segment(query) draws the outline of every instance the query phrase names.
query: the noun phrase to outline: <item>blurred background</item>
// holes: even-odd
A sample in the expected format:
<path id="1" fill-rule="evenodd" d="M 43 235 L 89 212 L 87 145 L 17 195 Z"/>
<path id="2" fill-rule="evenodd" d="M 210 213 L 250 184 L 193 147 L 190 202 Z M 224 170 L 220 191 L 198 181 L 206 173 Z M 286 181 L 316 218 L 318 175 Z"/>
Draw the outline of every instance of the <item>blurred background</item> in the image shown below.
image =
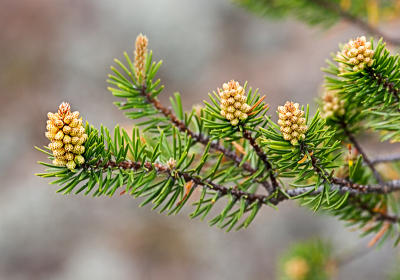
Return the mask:
<path id="1" fill-rule="evenodd" d="M 331 52 L 336 52 L 338 44 L 360 34 L 360 30 L 342 23 L 329 30 L 312 29 L 296 21 L 272 21 L 260 19 L 225 0 L 186 1 L 182 0 L 157 1 L 103 0 L 0 0 L 0 130 L 2 134 L 0 143 L 0 279 L 12 280 L 61 279 L 176 279 L 275 279 L 277 258 L 292 243 L 314 237 L 321 236 L 332 241 L 338 252 L 349 252 L 356 248 L 365 247 L 370 238 L 360 239 L 357 232 L 353 232 L 331 217 L 317 215 L 290 202 L 283 203 L 278 211 L 266 208 L 260 213 L 249 229 L 230 233 L 208 226 L 206 222 L 189 220 L 190 207 L 177 216 L 169 217 L 150 211 L 150 207 L 138 208 L 139 201 L 125 196 L 95 198 L 80 196 L 62 196 L 55 193 L 56 187 L 33 175 L 43 169 L 35 162 L 46 158 L 32 147 L 47 145 L 44 134 L 47 111 L 55 111 L 60 102 L 68 100 L 91 124 L 113 126 L 118 123 L 125 127 L 133 125 L 111 103 L 115 100 L 106 89 L 106 76 L 113 58 L 122 56 L 123 51 L 131 51 L 137 34 L 141 32 L 147 35 L 156 58 L 164 61 L 160 76 L 167 88 L 161 98 L 166 103 L 170 94 L 177 90 L 182 93 L 186 108 L 201 103 L 209 91 L 221 86 L 226 80 L 235 79 L 261 89 L 272 108 L 288 100 L 313 104 L 319 93 L 323 75 L 320 69 Z M 388 241 L 383 247 L 340 267 L 335 279 L 384 279 L 388 269 L 392 266 L 398 252 Z M 384 25 L 385 32 L 400 36 L 400 21 Z M 391 153 L 369 143 L 363 142 L 372 152 Z"/>

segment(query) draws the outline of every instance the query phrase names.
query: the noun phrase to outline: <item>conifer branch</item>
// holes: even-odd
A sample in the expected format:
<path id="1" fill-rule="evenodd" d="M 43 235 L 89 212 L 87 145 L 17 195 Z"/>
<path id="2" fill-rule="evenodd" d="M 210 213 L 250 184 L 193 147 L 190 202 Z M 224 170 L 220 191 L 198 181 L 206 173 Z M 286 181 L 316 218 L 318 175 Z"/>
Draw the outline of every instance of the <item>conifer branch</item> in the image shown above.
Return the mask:
<path id="1" fill-rule="evenodd" d="M 254 139 L 250 131 L 246 130 L 242 125 L 242 133 L 244 138 L 249 141 L 250 145 L 254 148 L 254 150 L 266 167 L 267 171 L 269 172 L 269 176 L 271 181 L 271 187 L 267 189 L 270 194 L 271 194 L 276 191 L 275 190 L 279 188 L 279 184 L 275 176 L 274 171 L 271 164 L 268 159 L 266 154 L 263 151 L 261 147 L 257 144 L 256 139 Z"/>
<path id="2" fill-rule="evenodd" d="M 159 163 L 143 162 L 144 163 L 127 160 L 117 162 L 113 160 L 109 160 L 105 162 L 99 160 L 96 164 L 92 165 L 83 164 L 83 168 L 92 170 L 96 171 L 100 169 L 105 170 L 109 168 L 118 168 L 126 170 L 132 170 L 136 171 L 145 168 L 148 172 L 153 170 L 160 174 L 166 174 L 171 177 L 181 177 L 187 182 L 193 181 L 194 184 L 198 186 L 202 186 L 207 188 L 218 192 L 222 195 L 231 194 L 237 199 L 243 198 L 249 202 L 259 201 L 260 203 L 264 203 L 269 201 L 270 197 L 265 195 L 259 194 L 255 194 L 243 191 L 236 188 L 229 188 L 222 185 L 216 183 L 210 180 L 205 180 L 198 176 L 194 176 L 188 172 L 181 172 L 181 171 L 172 169 L 169 167 Z"/>
<path id="3" fill-rule="evenodd" d="M 191 217 L 206 217 L 221 196 L 226 203 L 222 210 L 209 224 L 229 229 L 248 227 L 263 205 L 273 206 L 288 200 L 298 200 L 315 211 L 321 208 L 338 217 L 362 228 L 368 223 L 373 224 L 365 233 L 376 233 L 372 243 L 382 240 L 400 230 L 396 195 L 389 195 L 400 190 L 400 180 L 384 181 L 373 165 L 377 163 L 400 160 L 400 155 L 370 160 L 353 134 L 366 114 L 365 125 L 384 131 L 382 139 L 397 141 L 400 137 L 399 126 L 400 114 L 392 112 L 399 104 L 399 56 L 391 56 L 381 39 L 376 46 L 363 36 L 349 41 L 335 57 L 336 63 L 330 63 L 326 72 L 335 77 L 326 77 L 326 92 L 323 99 L 323 110 L 311 116 L 309 107 L 290 101 L 277 108 L 278 118 L 277 124 L 267 115 L 268 105 L 263 103 L 264 97 L 258 91 L 232 80 L 209 95 L 210 101 L 204 101 L 205 108 L 185 113 L 178 92 L 171 99 L 171 109 L 160 102 L 158 96 L 164 88 L 155 77 L 162 63 L 152 62 L 152 52 L 147 51 L 147 37 L 139 35 L 136 42 L 135 62 L 125 53 L 126 65 L 116 59 L 119 70 L 112 66 L 108 81 L 112 86 L 108 88 L 114 96 L 126 99 L 115 103 L 131 119 L 146 119 L 138 126 L 146 126 L 147 136 L 135 127 L 131 135 L 116 125 L 113 137 L 106 127 L 95 128 L 87 123 L 84 128 L 78 112 L 70 112 L 69 104 L 63 103 L 57 113 L 49 113 L 45 135 L 51 142 L 45 150 L 39 150 L 47 154 L 52 163 L 40 162 L 48 168 L 37 176 L 55 179 L 52 183 L 60 186 L 58 192 L 110 197 L 123 188 L 122 194 L 145 198 L 141 205 L 151 203 L 162 212 L 178 213 L 195 189 L 202 189 Z M 347 138 L 363 157 L 344 158 L 342 144 Z M 204 151 L 199 153 L 196 142 L 204 146 Z M 289 188 L 285 187 L 286 181 L 278 181 L 278 177 L 288 179 Z M 257 192 L 261 184 L 269 193 Z M 349 165 L 343 166 L 343 160 L 349 160 Z M 326 0 L 311 0 L 322 3 Z"/>
<path id="4" fill-rule="evenodd" d="M 350 200 L 351 202 L 356 204 L 359 208 L 367 212 L 373 217 L 377 220 L 382 221 L 386 221 L 390 223 L 400 223 L 400 217 L 395 215 L 392 215 L 385 212 L 387 211 L 380 211 L 370 207 L 370 206 L 362 201 L 357 197 L 352 197 Z"/>
<path id="5" fill-rule="evenodd" d="M 329 180 L 329 174 L 322 168 L 318 165 L 318 161 L 319 161 L 314 155 L 313 157 L 313 152 L 307 151 L 305 150 L 309 150 L 301 143 L 300 144 L 300 148 L 303 154 L 309 154 L 311 159 L 311 163 L 314 170 L 318 175 L 326 181 Z"/>
<path id="6" fill-rule="evenodd" d="M 400 186 L 398 186 L 400 181 L 395 180 L 390 182 L 378 181 L 378 185 L 363 185 L 355 183 L 345 179 L 334 177 L 329 174 L 322 168 L 318 164 L 318 159 L 312 155 L 312 152 L 306 151 L 310 154 L 311 162 L 315 172 L 321 176 L 324 180 L 331 184 L 331 190 L 339 189 L 342 193 L 345 192 L 349 192 L 352 194 L 382 193 L 389 193 L 393 191 L 397 191 Z M 310 188 L 304 188 L 304 192 L 302 191 L 299 193 L 295 192 L 295 195 L 301 195 L 301 194 L 311 190 Z M 300 145 L 301 149 L 304 154 L 307 149 L 304 145 Z M 318 189 L 312 194 L 317 194 L 322 191 Z M 354 142 L 357 143 L 356 148 L 359 147 L 358 142 L 356 141 Z M 360 153 L 361 155 L 363 151 L 361 149 Z M 350 134 L 353 138 L 355 140 L 353 136 Z M 298 189 L 303 189 L 302 187 Z M 371 162 L 368 160 L 370 164 Z"/>
<path id="7" fill-rule="evenodd" d="M 204 180 L 198 176 L 195 176 L 187 172 L 182 172 L 171 169 L 168 167 L 159 163 L 143 162 L 144 163 L 127 160 L 117 162 L 113 160 L 109 160 L 105 162 L 100 160 L 94 164 L 89 165 L 85 163 L 82 168 L 89 170 L 98 171 L 99 169 L 106 170 L 109 168 L 120 168 L 126 170 L 132 170 L 136 171 L 144 168 L 148 171 L 154 170 L 160 174 L 166 174 L 173 177 L 178 176 L 184 178 L 186 182 L 193 181 L 196 185 L 203 186 L 215 191 L 219 191 L 223 195 L 230 193 L 238 199 L 243 197 L 250 202 L 258 201 L 261 203 L 270 203 L 276 205 L 283 201 L 293 199 L 305 193 L 309 193 L 311 196 L 320 194 L 323 190 L 323 186 L 316 188 L 314 186 L 290 189 L 285 191 L 285 194 L 280 193 L 276 196 L 249 193 L 235 188 L 229 188 L 209 180 Z M 395 180 L 387 182 L 383 185 L 379 184 L 373 185 L 362 185 L 348 182 L 342 179 L 337 178 L 333 178 L 330 188 L 330 190 L 334 191 L 338 190 L 341 194 L 348 192 L 352 195 L 359 195 L 375 193 L 376 194 L 388 194 L 388 193 L 400 191 L 400 180 Z"/>
<path id="8" fill-rule="evenodd" d="M 354 136 L 349 130 L 345 121 L 343 119 L 340 123 L 340 124 L 345 134 L 349 140 L 355 147 L 360 154 L 362 155 L 363 159 L 363 160 L 367 165 L 369 167 L 378 183 L 383 184 L 383 179 L 379 173 L 374 166 L 374 165 L 366 154 L 365 152 Z"/>
<path id="9" fill-rule="evenodd" d="M 336 184 L 342 192 L 343 191 L 353 190 L 354 192 L 351 193 L 364 193 L 368 192 L 368 186 L 358 184 L 341 178 L 333 177 L 326 171 L 321 167 L 320 167 L 318 163 L 320 161 L 314 156 L 312 151 L 307 151 L 308 154 L 310 155 L 311 161 L 312 166 L 316 174 L 318 174 L 324 181 L 330 183 L 328 184 Z M 301 149 L 303 154 L 305 154 L 307 149 L 304 145 L 301 145 Z M 331 190 L 334 190 L 334 185 L 331 188 Z M 319 192 L 315 192 L 316 195 Z"/>
<path id="10" fill-rule="evenodd" d="M 384 185 L 379 184 L 369 185 L 352 184 L 342 180 L 338 178 L 333 178 L 330 187 L 330 191 L 338 191 L 342 194 L 348 193 L 353 196 L 357 195 L 376 194 L 386 194 L 400 191 L 400 180 L 394 180 L 386 182 Z M 270 201 L 276 204 L 290 198 L 294 198 L 302 195 L 306 193 L 312 196 L 317 195 L 323 192 L 323 186 L 319 186 L 317 189 L 315 186 L 308 186 L 310 187 L 305 187 L 290 189 L 285 191 L 287 196 L 281 195 Z"/>

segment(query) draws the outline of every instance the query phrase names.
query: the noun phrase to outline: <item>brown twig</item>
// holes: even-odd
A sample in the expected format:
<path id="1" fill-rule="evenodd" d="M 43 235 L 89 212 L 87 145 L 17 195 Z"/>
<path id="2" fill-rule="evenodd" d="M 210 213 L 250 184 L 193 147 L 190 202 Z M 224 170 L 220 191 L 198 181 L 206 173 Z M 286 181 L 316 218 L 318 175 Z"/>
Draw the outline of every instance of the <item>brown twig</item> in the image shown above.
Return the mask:
<path id="1" fill-rule="evenodd" d="M 186 182 L 193 181 L 194 185 L 201 185 L 213 190 L 219 191 L 223 194 L 227 194 L 229 192 L 237 198 L 244 196 L 251 201 L 257 200 L 264 203 L 270 203 L 276 205 L 283 201 L 288 200 L 305 193 L 309 193 L 309 195 L 316 195 L 321 193 L 323 189 L 323 185 L 317 188 L 314 186 L 285 190 L 286 195 L 279 193 L 275 196 L 270 196 L 259 194 L 254 194 L 243 191 L 236 188 L 228 188 L 208 180 L 204 180 L 198 176 L 194 176 L 188 173 L 182 172 L 173 173 L 168 167 L 158 163 L 145 162 L 143 163 L 127 160 L 117 163 L 112 160 L 105 162 L 100 160 L 96 164 L 90 165 L 84 164 L 82 167 L 86 169 L 91 169 L 95 171 L 101 169 L 105 170 L 109 168 L 121 168 L 127 170 L 137 170 L 144 168 L 149 171 L 154 170 L 161 174 L 166 174 L 172 176 L 175 174 L 184 178 Z M 349 192 L 353 196 L 371 193 L 384 194 L 397 191 L 400 191 L 400 180 L 395 180 L 386 182 L 384 186 L 380 185 L 358 185 L 356 189 L 353 184 L 352 187 L 345 185 L 340 185 L 332 183 L 330 187 L 331 192 L 337 190 L 341 193 Z"/>
<path id="2" fill-rule="evenodd" d="M 388 214 L 386 211 L 376 211 L 376 209 L 372 209 L 369 205 L 363 202 L 357 197 L 354 197 L 350 199 L 352 200 L 350 201 L 354 202 L 357 206 L 358 204 L 359 208 L 367 212 L 377 220 L 382 221 L 386 221 L 392 223 L 400 223 L 400 217 Z"/>
<path id="3" fill-rule="evenodd" d="M 381 176 L 360 145 L 354 136 L 349 130 L 345 121 L 343 119 L 340 123 L 340 124 L 345 134 L 349 140 L 355 147 L 360 154 L 362 155 L 363 159 L 363 160 L 367 165 L 369 167 L 378 183 L 383 184 L 384 182 L 383 178 Z"/>
<path id="4" fill-rule="evenodd" d="M 84 168 L 96 170 L 101 169 L 105 170 L 109 168 L 120 168 L 126 170 L 133 170 L 137 171 L 143 168 L 148 171 L 154 170 L 159 174 L 165 174 L 169 176 L 174 177 L 178 176 L 182 178 L 187 182 L 192 182 L 190 187 L 202 186 L 218 192 L 222 195 L 231 194 L 236 198 L 239 199 L 243 197 L 249 202 L 259 201 L 261 203 L 265 203 L 271 199 L 266 195 L 259 194 L 255 194 L 243 191 L 237 188 L 229 188 L 216 183 L 210 180 L 205 180 L 199 177 L 200 176 L 195 176 L 189 173 L 171 169 L 165 165 L 158 163 L 144 162 L 144 163 L 127 160 L 119 162 L 118 163 L 112 160 L 105 162 L 99 161 L 92 166 L 87 165 L 83 165 Z"/>
<path id="5" fill-rule="evenodd" d="M 314 171 L 322 177 L 326 181 L 333 185 L 337 185 L 342 192 L 346 192 L 351 191 L 349 192 L 353 194 L 360 193 L 358 194 L 365 193 L 375 192 L 380 193 L 387 193 L 391 191 L 390 182 L 386 184 L 383 180 L 377 185 L 363 185 L 355 183 L 345 179 L 334 177 L 330 174 L 329 174 L 318 165 L 318 159 L 314 156 L 312 151 L 309 153 Z M 307 148 L 301 144 L 300 148 L 303 154 L 306 154 Z M 396 181 L 391 181 L 394 182 Z M 331 187 L 332 190 L 332 185 Z"/>
<path id="6" fill-rule="evenodd" d="M 267 157 L 267 156 L 259 145 L 257 144 L 256 139 L 254 139 L 250 131 L 246 130 L 242 125 L 242 133 L 244 138 L 249 141 L 250 145 L 254 148 L 254 150 L 258 156 L 264 164 L 266 168 L 269 173 L 269 176 L 271 181 L 271 185 L 272 185 L 267 191 L 271 194 L 277 189 L 279 188 L 279 184 L 275 176 L 273 168 Z"/>

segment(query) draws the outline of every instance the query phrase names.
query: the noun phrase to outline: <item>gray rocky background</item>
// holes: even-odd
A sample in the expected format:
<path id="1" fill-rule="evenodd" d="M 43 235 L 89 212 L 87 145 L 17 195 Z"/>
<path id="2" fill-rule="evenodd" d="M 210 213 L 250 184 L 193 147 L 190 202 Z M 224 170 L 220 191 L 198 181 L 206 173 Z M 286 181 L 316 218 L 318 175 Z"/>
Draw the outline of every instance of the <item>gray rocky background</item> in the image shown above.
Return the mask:
<path id="1" fill-rule="evenodd" d="M 290 202 L 281 205 L 279 211 L 265 208 L 248 230 L 227 233 L 198 220 L 190 221 L 188 217 L 189 207 L 179 215 L 170 218 L 150 211 L 150 207 L 138 208 L 139 202 L 125 196 L 95 199 L 82 196 L 62 196 L 55 193 L 55 187 L 32 175 L 43 170 L 35 161 L 46 159 L 32 147 L 47 144 L 44 134 L 46 112 L 55 110 L 60 101 L 68 101 L 94 125 L 104 124 L 110 126 L 119 123 L 124 126 L 132 125 L 112 104 L 113 98 L 106 89 L 106 75 L 113 58 L 121 56 L 122 52 L 132 50 L 135 37 L 141 31 L 148 36 L 156 58 L 165 61 L 160 74 L 166 87 L 162 100 L 167 102 L 168 95 L 175 91 L 181 91 L 187 109 L 193 104 L 200 104 L 207 94 L 229 79 L 246 80 L 267 95 L 267 101 L 273 108 L 287 100 L 313 104 L 320 90 L 323 75 L 320 70 L 330 53 L 336 51 L 338 43 L 359 34 L 360 30 L 345 24 L 341 24 L 327 31 L 312 29 L 292 20 L 276 22 L 259 19 L 225 0 L 211 1 L 159 0 L 155 1 L 107 0 L 1 0 L 0 6 L 0 279 L 13 280 L 57 279 L 61 280 L 84 279 L 209 279 L 275 279 L 277 258 L 291 243 L 318 236 L 332 240 L 340 253 L 356 246 L 365 247 L 369 239 L 358 239 L 358 233 L 344 227 L 342 223 L 330 217 L 317 215 Z M 341 267 L 336 279 L 384 279 L 399 251 L 388 242 L 384 247 Z M 385 27 L 389 33 L 396 35 L 397 22 Z M 381 153 L 391 153 L 382 146 L 377 147 L 363 143 Z"/>

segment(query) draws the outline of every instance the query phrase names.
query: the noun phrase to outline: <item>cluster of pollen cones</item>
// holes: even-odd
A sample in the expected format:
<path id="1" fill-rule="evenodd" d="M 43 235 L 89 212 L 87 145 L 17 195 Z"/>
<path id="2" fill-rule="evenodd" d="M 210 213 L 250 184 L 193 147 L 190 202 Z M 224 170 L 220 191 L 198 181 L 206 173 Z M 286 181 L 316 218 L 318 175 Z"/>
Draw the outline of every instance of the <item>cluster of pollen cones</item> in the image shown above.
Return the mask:
<path id="1" fill-rule="evenodd" d="M 64 102 L 60 105 L 57 113 L 48 113 L 48 117 L 45 136 L 52 142 L 47 146 L 52 150 L 54 157 L 53 164 L 57 166 L 65 166 L 72 171 L 77 165 L 83 164 L 86 161 L 82 155 L 85 151 L 84 144 L 88 137 L 82 124 L 82 118 L 79 118 L 79 111 L 72 112 L 69 103 Z"/>

